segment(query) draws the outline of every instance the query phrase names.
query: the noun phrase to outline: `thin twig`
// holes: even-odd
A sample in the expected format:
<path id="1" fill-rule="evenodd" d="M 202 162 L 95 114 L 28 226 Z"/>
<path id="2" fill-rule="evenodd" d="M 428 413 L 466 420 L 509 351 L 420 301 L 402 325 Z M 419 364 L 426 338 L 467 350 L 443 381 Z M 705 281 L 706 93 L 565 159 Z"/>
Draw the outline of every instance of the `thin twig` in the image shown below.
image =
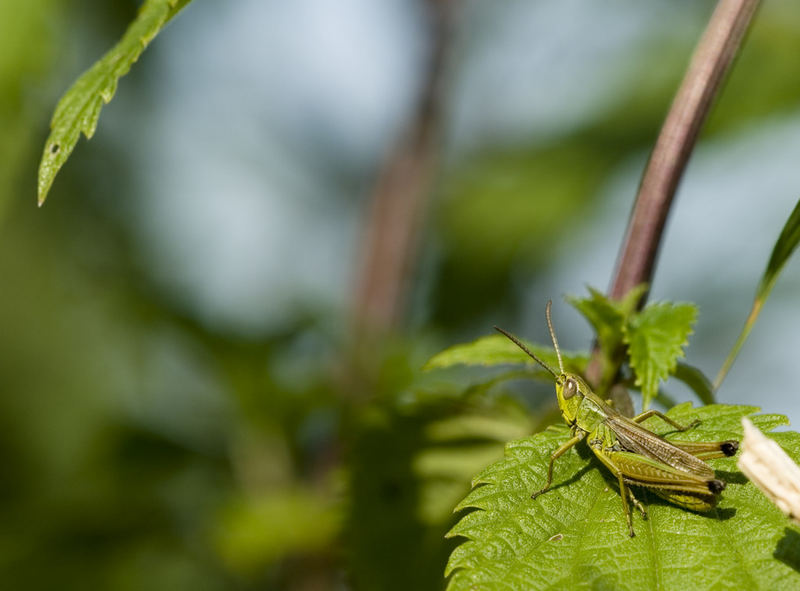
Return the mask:
<path id="1" fill-rule="evenodd" d="M 361 252 L 362 264 L 354 298 L 353 314 L 357 332 L 367 329 L 371 332 L 382 333 L 397 325 L 403 313 L 409 277 L 416 258 L 419 229 L 422 223 L 438 154 L 445 60 L 451 37 L 454 0 L 427 0 L 433 28 L 432 47 L 425 78 L 415 112 L 403 140 L 387 161 L 379 177 L 371 200 Z"/>
<path id="2" fill-rule="evenodd" d="M 719 0 L 692 58 L 683 81 L 674 99 L 644 172 L 618 260 L 609 295 L 615 299 L 621 299 L 634 287 L 642 283 L 650 284 L 665 224 L 672 201 L 702 126 L 761 0 Z M 596 347 L 586 374 L 590 382 L 596 383 L 602 374 L 602 359 Z M 639 307 L 643 306 L 647 296 L 646 292 L 639 302 Z"/>

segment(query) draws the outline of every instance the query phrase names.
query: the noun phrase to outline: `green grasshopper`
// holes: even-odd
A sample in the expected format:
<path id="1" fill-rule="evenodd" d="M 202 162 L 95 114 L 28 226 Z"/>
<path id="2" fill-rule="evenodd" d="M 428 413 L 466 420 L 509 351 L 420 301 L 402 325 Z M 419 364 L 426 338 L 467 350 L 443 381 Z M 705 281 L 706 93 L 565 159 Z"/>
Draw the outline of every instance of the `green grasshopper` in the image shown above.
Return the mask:
<path id="1" fill-rule="evenodd" d="M 534 499 L 551 488 L 554 462 L 572 447 L 588 436 L 587 443 L 596 456 L 618 480 L 623 508 L 631 538 L 635 536 L 629 501 L 647 518 L 647 513 L 643 505 L 638 501 L 629 487 L 636 486 L 650 489 L 669 502 L 696 512 L 708 512 L 716 506 L 720 492 L 725 488 L 726 483 L 716 478 L 713 470 L 704 460 L 732 456 L 738 451 L 739 442 L 734 440 L 718 442 L 682 442 L 668 441 L 638 424 L 654 415 L 679 431 L 685 431 L 700 423 L 698 419 L 687 426 L 682 426 L 657 410 L 650 410 L 630 419 L 624 416 L 594 393 L 584 380 L 576 374 L 565 371 L 550 315 L 551 301 L 546 308 L 546 319 L 559 364 L 559 373 L 532 353 L 518 338 L 500 328 L 494 327 L 511 340 L 540 365 L 554 376 L 559 409 L 566 423 L 570 426 L 572 436 L 551 455 L 545 487 L 530 496 Z"/>

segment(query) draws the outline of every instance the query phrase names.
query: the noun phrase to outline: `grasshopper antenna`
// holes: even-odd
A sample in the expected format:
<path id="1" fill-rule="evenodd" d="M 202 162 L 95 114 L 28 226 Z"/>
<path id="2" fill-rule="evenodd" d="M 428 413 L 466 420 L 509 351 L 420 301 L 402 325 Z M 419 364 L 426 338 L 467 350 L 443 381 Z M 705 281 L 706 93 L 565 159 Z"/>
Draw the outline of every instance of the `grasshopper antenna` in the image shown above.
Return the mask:
<path id="1" fill-rule="evenodd" d="M 522 341 L 515 336 L 501 328 L 494 326 L 497 331 L 501 333 L 514 343 L 521 349 L 555 377 L 557 380 L 558 375 L 554 370 L 531 351 L 527 347 Z M 559 360 L 560 362 L 560 355 Z"/>
<path id="2" fill-rule="evenodd" d="M 557 339 L 553 327 L 551 319 L 551 311 L 552 301 L 548 300 L 546 307 L 546 317 L 547 323 L 551 337 L 557 356 L 560 370 L 563 375 L 564 372 L 564 368 L 561 354 Z"/>

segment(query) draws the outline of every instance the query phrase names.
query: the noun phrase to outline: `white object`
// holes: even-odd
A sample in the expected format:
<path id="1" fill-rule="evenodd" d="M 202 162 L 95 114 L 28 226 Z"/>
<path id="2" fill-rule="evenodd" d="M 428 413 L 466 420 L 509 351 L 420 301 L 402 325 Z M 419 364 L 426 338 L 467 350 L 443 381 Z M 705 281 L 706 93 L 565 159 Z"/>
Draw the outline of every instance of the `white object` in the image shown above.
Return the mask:
<path id="1" fill-rule="evenodd" d="M 737 462 L 740 469 L 779 509 L 796 523 L 800 524 L 800 468 L 775 441 L 768 439 L 748 418 L 742 418 L 744 433 L 742 444 L 742 452 Z"/>

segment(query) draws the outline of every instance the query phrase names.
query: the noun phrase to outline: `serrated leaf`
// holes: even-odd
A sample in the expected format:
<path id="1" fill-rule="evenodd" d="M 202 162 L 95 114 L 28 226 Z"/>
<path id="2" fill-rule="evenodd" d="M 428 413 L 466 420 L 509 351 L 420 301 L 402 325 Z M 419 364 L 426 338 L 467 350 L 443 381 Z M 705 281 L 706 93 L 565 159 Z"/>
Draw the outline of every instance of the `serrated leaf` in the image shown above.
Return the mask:
<path id="1" fill-rule="evenodd" d="M 621 301 L 612 300 L 596 289 L 589 287 L 590 297 L 584 298 L 568 296 L 567 301 L 583 315 L 595 330 L 598 342 L 605 353 L 609 355 L 621 345 L 623 338 L 623 328 L 629 315 L 634 311 L 641 296 L 647 288 L 647 284 L 642 284 L 632 289 Z"/>
<path id="2" fill-rule="evenodd" d="M 764 304 L 776 282 L 780 273 L 800 242 L 800 200 L 798 202 L 787 220 L 775 244 L 765 271 L 757 288 L 752 307 L 739 336 L 724 362 L 714 382 L 714 388 L 718 389 L 728 372 L 756 321 Z"/>
<path id="3" fill-rule="evenodd" d="M 131 23 L 120 41 L 76 81 L 62 97 L 56 107 L 51 123 L 51 132 L 45 144 L 38 175 L 38 200 L 40 205 L 44 202 L 56 175 L 68 158 L 77 143 L 81 132 L 89 139 L 95 132 L 102 106 L 112 100 L 119 79 L 126 74 L 145 48 L 161 30 L 190 0 L 146 0 L 140 9 L 135 20 Z"/>
<path id="4" fill-rule="evenodd" d="M 659 383 L 675 370 L 678 358 L 683 356 L 683 348 L 687 342 L 697 315 L 697 308 L 691 304 L 675 304 L 668 302 L 652 303 L 639 313 L 632 316 L 624 328 L 624 340 L 628 347 L 629 362 L 636 376 L 636 384 L 641 390 L 643 398 L 643 408 L 647 408 L 657 393 Z"/>
<path id="5" fill-rule="evenodd" d="M 544 484 L 550 454 L 570 436 L 564 425 L 507 444 L 505 458 L 491 465 L 477 476 L 475 487 L 457 507 L 474 509 L 463 516 L 447 535 L 467 538 L 451 554 L 446 570 L 449 591 L 472 589 L 532 590 L 541 589 L 614 589 L 633 591 L 640 589 L 792 589 L 800 587 L 800 574 L 797 570 L 800 539 L 787 525 L 785 517 L 736 469 L 735 456 L 709 462 L 728 484 L 715 511 L 702 515 L 676 507 L 639 488 L 633 490 L 648 509 L 648 521 L 634 512 L 635 539 L 629 537 L 615 480 L 582 443 L 559 458 L 555 464 L 553 489 L 532 501 L 529 494 Z M 717 405 L 693 408 L 687 402 L 672 409 L 666 414 L 683 425 L 700 418 L 702 423 L 689 431 L 667 435 L 669 439 L 701 441 L 741 438 L 740 418 L 757 411 L 756 407 Z M 800 433 L 784 432 L 771 435 L 796 461 L 800 456 Z M 750 418 L 765 432 L 789 421 L 780 415 L 757 415 Z M 644 423 L 662 434 L 669 428 L 655 418 Z"/>
<path id="6" fill-rule="evenodd" d="M 424 370 L 442 369 L 458 365 L 466 365 L 490 367 L 498 365 L 517 364 L 533 365 L 539 368 L 538 364 L 516 345 L 503 335 L 488 335 L 470 343 L 455 345 L 435 355 L 424 365 Z M 561 351 L 566 370 L 580 373 L 585 369 L 588 358 L 585 354 Z M 530 350 L 553 368 L 558 368 L 558 361 L 553 348 L 533 344 L 523 341 Z"/>
<path id="7" fill-rule="evenodd" d="M 620 300 L 611 299 L 592 287 L 588 287 L 591 297 L 585 298 L 567 297 L 567 301 L 583 315 L 594 329 L 602 360 L 602 369 L 599 381 L 596 385 L 598 392 L 606 392 L 610 387 L 624 359 L 625 352 L 622 346 L 624 337 L 623 330 L 630 316 L 636 309 L 639 301 L 647 289 L 647 284 L 640 284 L 628 292 L 625 297 Z"/>

